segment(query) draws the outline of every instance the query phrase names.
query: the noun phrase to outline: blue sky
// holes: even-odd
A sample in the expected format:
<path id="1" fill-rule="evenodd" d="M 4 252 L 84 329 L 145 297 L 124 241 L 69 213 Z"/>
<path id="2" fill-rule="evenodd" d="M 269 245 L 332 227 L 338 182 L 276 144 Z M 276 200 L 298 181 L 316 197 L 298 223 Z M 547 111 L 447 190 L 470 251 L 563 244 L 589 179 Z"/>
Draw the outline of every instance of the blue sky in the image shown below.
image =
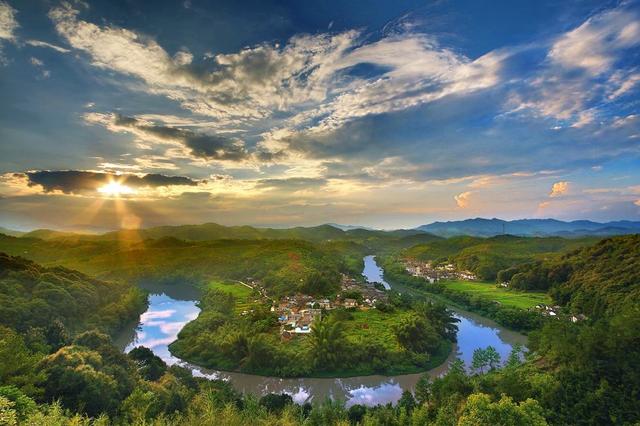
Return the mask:
<path id="1" fill-rule="evenodd" d="M 102 229 L 211 221 L 225 224 L 304 225 L 333 222 L 392 228 L 414 226 L 432 221 L 473 217 L 589 219 L 597 220 L 640 219 L 640 3 L 636 1 L 491 2 L 463 1 L 403 2 L 373 1 L 310 2 L 110 1 L 96 2 L 2 1 L 0 8 L 0 225 L 18 228 Z"/>

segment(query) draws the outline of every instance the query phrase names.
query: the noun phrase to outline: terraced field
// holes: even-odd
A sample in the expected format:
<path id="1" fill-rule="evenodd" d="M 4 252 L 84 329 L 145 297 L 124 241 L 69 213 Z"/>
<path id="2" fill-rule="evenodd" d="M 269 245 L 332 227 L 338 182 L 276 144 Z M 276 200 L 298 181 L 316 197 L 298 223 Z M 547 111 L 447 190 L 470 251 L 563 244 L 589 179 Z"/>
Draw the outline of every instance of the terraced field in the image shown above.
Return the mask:
<path id="1" fill-rule="evenodd" d="M 227 281 L 211 281 L 208 287 L 227 293 L 232 294 L 236 300 L 235 308 L 234 309 L 236 313 L 240 313 L 248 309 L 252 301 L 259 297 L 258 296 L 257 292 L 239 282 Z"/>

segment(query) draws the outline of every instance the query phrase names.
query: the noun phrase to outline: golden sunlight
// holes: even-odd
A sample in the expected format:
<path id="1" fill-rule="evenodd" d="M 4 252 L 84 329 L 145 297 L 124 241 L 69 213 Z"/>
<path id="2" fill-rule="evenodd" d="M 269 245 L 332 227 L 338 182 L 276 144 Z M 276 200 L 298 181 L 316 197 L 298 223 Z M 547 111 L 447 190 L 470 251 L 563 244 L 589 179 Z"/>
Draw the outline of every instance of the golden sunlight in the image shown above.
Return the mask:
<path id="1" fill-rule="evenodd" d="M 134 189 L 128 186 L 124 185 L 117 181 L 113 181 L 99 188 L 98 187 L 98 192 L 106 195 L 113 196 L 117 196 L 131 194 L 135 193 Z"/>

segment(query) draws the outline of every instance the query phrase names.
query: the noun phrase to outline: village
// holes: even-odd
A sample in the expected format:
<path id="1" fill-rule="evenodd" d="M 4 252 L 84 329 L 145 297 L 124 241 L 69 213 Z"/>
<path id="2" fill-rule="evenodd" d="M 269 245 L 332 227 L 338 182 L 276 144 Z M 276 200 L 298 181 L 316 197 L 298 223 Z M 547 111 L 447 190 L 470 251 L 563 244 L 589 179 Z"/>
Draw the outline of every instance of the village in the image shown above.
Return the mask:
<path id="1" fill-rule="evenodd" d="M 319 299 L 309 295 L 301 294 L 283 297 L 278 303 L 273 305 L 271 310 L 277 314 L 281 329 L 281 335 L 285 340 L 298 335 L 310 334 L 313 322 L 321 320 L 323 312 L 341 308 L 346 309 L 358 309 L 362 310 L 375 309 L 376 303 L 381 302 L 386 302 L 388 298 L 384 291 L 375 287 L 373 283 L 360 283 L 355 279 L 343 274 L 341 278 L 341 290 L 332 300 L 325 298 Z"/>
<path id="2" fill-rule="evenodd" d="M 440 280 L 457 279 L 472 281 L 477 279 L 476 275 L 470 271 L 458 270 L 452 263 L 432 265 L 434 264 L 430 261 L 426 262 L 422 262 L 414 260 L 405 260 L 405 269 L 411 276 L 422 278 L 432 284 Z"/>
<path id="3" fill-rule="evenodd" d="M 383 288 L 375 283 L 361 282 L 342 273 L 341 278 L 340 292 L 332 298 L 317 298 L 313 296 L 299 293 L 291 296 L 285 296 L 278 300 L 272 298 L 268 295 L 266 290 L 259 281 L 249 278 L 242 284 L 258 292 L 263 299 L 270 301 L 271 305 L 271 312 L 275 313 L 281 328 L 280 333 L 285 340 L 296 336 L 310 334 L 313 322 L 321 320 L 323 312 L 338 309 L 355 309 L 362 310 L 375 309 L 377 303 L 388 301 L 388 297 Z M 249 312 L 241 312 L 242 316 Z"/>

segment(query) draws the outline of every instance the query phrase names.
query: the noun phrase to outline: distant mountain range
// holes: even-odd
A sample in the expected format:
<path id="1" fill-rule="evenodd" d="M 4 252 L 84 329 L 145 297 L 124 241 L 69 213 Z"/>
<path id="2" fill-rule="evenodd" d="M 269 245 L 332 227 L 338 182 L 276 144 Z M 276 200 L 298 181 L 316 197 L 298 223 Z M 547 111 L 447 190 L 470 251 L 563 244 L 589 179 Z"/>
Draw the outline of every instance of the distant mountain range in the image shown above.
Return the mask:
<path id="1" fill-rule="evenodd" d="M 489 237 L 505 234 L 521 236 L 558 236 L 563 237 L 598 236 L 609 236 L 640 233 L 640 222 L 622 221 L 599 223 L 585 220 L 566 222 L 553 219 L 525 219 L 511 221 L 477 218 L 459 221 L 437 222 L 415 228 L 386 231 L 349 225 L 328 224 L 310 227 L 274 228 L 261 228 L 249 226 L 225 226 L 213 223 L 192 225 L 162 226 L 132 230 L 126 229 L 98 234 L 87 234 L 45 229 L 39 229 L 28 232 L 20 232 L 0 227 L 0 234 L 23 238 L 35 238 L 44 240 L 61 239 L 110 240 L 136 240 L 172 238 L 188 241 L 202 241 L 224 239 L 298 239 L 312 241 L 343 240 L 401 240 L 401 246 L 428 242 L 438 238 L 464 235 L 482 237 Z"/>
<path id="2" fill-rule="evenodd" d="M 640 233 L 640 221 L 616 221 L 601 223 L 585 220 L 579 220 L 567 222 L 554 219 L 526 219 L 507 221 L 496 218 L 492 219 L 477 218 L 458 221 L 437 222 L 417 227 L 416 229 L 443 237 L 447 237 L 463 235 L 488 237 L 505 234 L 524 236 L 554 236 L 567 237 L 590 236 L 609 236 Z"/>
<path id="3" fill-rule="evenodd" d="M 0 229 L 0 234 L 10 235 L 21 238 L 35 238 L 43 240 L 63 239 L 84 240 L 138 240 L 172 238 L 188 241 L 204 241 L 224 239 L 244 239 L 248 240 L 263 239 L 297 239 L 310 241 L 349 240 L 389 239 L 400 240 L 407 238 L 407 242 L 425 242 L 440 238 L 416 229 L 388 231 L 376 230 L 354 227 L 348 227 L 344 230 L 336 226 L 327 224 L 313 227 L 275 228 L 261 228 L 249 226 L 225 226 L 213 223 L 171 226 L 162 226 L 139 229 L 126 229 L 98 234 L 89 234 L 66 232 L 47 229 L 39 229 L 24 233 L 16 233 L 7 229 Z"/>

